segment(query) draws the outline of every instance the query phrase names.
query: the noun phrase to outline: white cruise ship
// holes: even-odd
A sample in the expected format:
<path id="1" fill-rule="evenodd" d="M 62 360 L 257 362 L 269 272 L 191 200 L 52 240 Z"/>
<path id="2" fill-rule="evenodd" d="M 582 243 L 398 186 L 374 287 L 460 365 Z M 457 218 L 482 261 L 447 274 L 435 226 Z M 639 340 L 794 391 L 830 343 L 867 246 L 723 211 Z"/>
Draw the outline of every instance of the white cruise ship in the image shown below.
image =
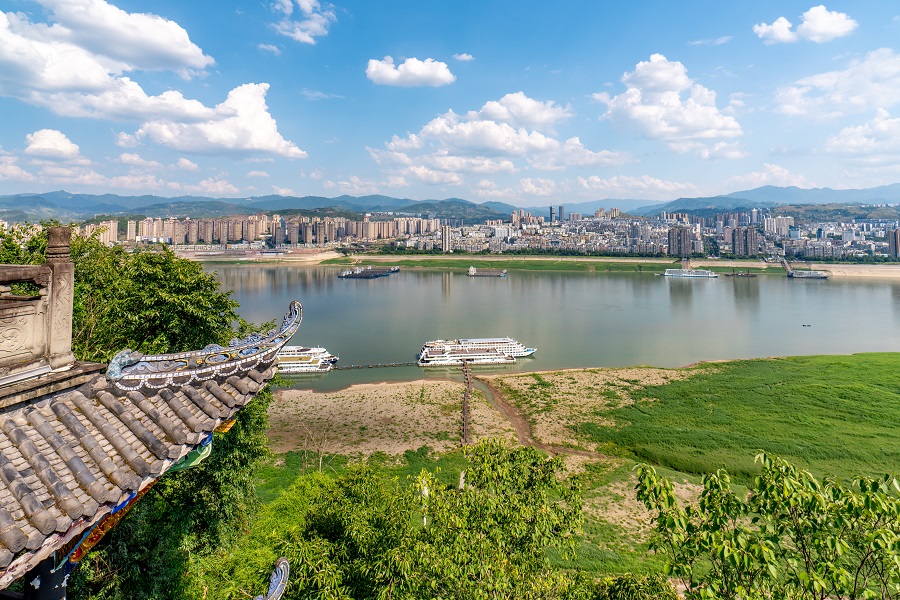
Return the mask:
<path id="1" fill-rule="evenodd" d="M 467 362 L 471 364 L 508 364 L 517 362 L 514 357 L 492 348 L 483 349 L 441 346 L 430 347 L 427 343 L 423 348 L 417 362 L 418 366 L 423 367 L 448 366 L 459 366 Z"/>
<path id="2" fill-rule="evenodd" d="M 276 354 L 279 372 L 283 374 L 310 373 L 317 373 L 330 371 L 338 360 L 338 358 L 329 353 L 326 349 L 319 347 L 285 346 Z"/>
<path id="3" fill-rule="evenodd" d="M 718 278 L 717 274 L 709 270 L 697 269 L 680 269 L 670 268 L 672 269 L 667 269 L 663 275 L 667 277 L 692 278 Z"/>
<path id="4" fill-rule="evenodd" d="M 494 349 L 513 357 L 522 357 L 529 356 L 535 352 L 536 348 L 528 348 L 516 340 L 508 337 L 502 338 L 464 338 L 453 340 L 437 340 L 426 342 L 422 349 L 429 348 L 460 349 L 468 349 L 481 350 Z"/>

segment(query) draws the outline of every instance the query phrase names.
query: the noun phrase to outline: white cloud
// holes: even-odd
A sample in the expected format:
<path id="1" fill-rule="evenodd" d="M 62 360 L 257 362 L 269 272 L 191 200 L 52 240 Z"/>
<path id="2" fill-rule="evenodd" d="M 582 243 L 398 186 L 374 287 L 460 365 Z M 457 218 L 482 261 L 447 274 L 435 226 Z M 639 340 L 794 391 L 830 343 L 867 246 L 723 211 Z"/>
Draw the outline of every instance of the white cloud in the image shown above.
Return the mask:
<path id="1" fill-rule="evenodd" d="M 25 149 L 26 154 L 42 159 L 58 160 L 75 164 L 90 164 L 88 160 L 81 156 L 79 146 L 75 144 L 61 131 L 49 129 L 42 129 L 26 135 L 27 145 Z"/>
<path id="2" fill-rule="evenodd" d="M 792 29 L 792 23 L 784 17 L 778 17 L 771 25 L 764 23 L 760 23 L 753 26 L 753 32 L 767 44 L 796 42 L 798 38 L 797 34 Z"/>
<path id="3" fill-rule="evenodd" d="M 195 171 L 199 169 L 198 165 L 192 161 L 186 158 L 182 157 L 176 161 L 175 166 L 179 169 L 187 171 Z"/>
<path id="4" fill-rule="evenodd" d="M 608 151 L 609 150 L 593 151 L 585 148 L 578 137 L 568 139 L 554 151 L 541 154 L 536 154 L 529 159 L 530 165 L 535 168 L 546 170 L 560 170 L 570 167 L 578 167 L 597 166 L 601 167 L 618 166 L 634 161 L 629 153 Z"/>
<path id="5" fill-rule="evenodd" d="M 387 56 L 382 60 L 372 59 L 368 61 L 366 72 L 367 77 L 376 84 L 406 87 L 423 86 L 437 87 L 453 83 L 457 79 L 450 71 L 446 63 L 429 58 L 422 61 L 416 58 L 408 58 L 398 66 L 395 66 L 392 56 Z"/>
<path id="6" fill-rule="evenodd" d="M 343 96 L 315 90 L 308 89 L 304 88 L 301 92 L 303 96 L 310 100 L 342 99 Z"/>
<path id="7" fill-rule="evenodd" d="M 796 30 L 792 30 L 792 23 L 783 16 L 776 19 L 771 25 L 764 23 L 754 25 L 753 32 L 767 44 L 784 43 L 790 43 L 802 40 L 808 40 L 817 43 L 824 43 L 850 34 L 858 27 L 858 23 L 846 14 L 835 11 L 829 11 L 823 4 L 811 8 L 801 15 L 801 23 Z"/>
<path id="8" fill-rule="evenodd" d="M 167 183 L 154 175 L 145 173 L 130 173 L 126 175 L 114 177 L 107 180 L 103 185 L 114 188 L 118 188 L 142 190 L 149 189 L 158 189 L 166 187 Z"/>
<path id="9" fill-rule="evenodd" d="M 571 117 L 571 110 L 569 106 L 557 106 L 554 101 L 547 101 L 543 102 L 530 98 L 520 91 L 519 92 L 507 94 L 497 101 L 489 101 L 476 113 L 468 113 L 467 118 L 472 119 L 489 120 L 505 122 L 517 127 L 527 127 L 539 130 L 552 130 L 556 123 Z"/>
<path id="10" fill-rule="evenodd" d="M 783 167 L 775 164 L 763 163 L 763 170 L 731 177 L 726 182 L 726 187 L 730 188 L 751 189 L 767 185 L 782 186 L 811 187 L 805 177 L 793 174 Z"/>
<path id="11" fill-rule="evenodd" d="M 203 54 L 202 50 L 190 40 L 186 31 L 176 23 L 153 14 L 145 13 L 129 13 L 101 0 L 36 0 L 52 13 L 56 24 L 43 30 L 44 37 L 58 42 L 69 43 L 95 54 L 124 65 L 126 70 L 136 69 L 149 70 L 176 70 L 186 77 L 215 63 L 212 58 Z"/>
<path id="12" fill-rule="evenodd" d="M 475 57 L 468 53 L 460 53 L 455 55 L 454 53 L 453 58 L 458 61 L 465 62 L 474 61 Z"/>
<path id="13" fill-rule="evenodd" d="M 586 191 L 605 194 L 607 197 L 626 198 L 668 199 L 678 195 L 695 194 L 700 192 L 695 184 L 663 180 L 647 175 L 638 177 L 628 176 L 615 176 L 608 178 L 602 178 L 598 176 L 578 177 L 576 181 L 578 186 Z"/>
<path id="14" fill-rule="evenodd" d="M 277 11 L 282 13 L 283 18 L 273 26 L 277 32 L 298 42 L 312 45 L 316 45 L 316 38 L 326 36 L 330 25 L 337 20 L 334 10 L 331 6 L 323 6 L 316 0 L 297 0 L 297 4 L 301 17 L 300 19 L 292 19 L 293 11 L 293 4 L 288 0 L 278 0 L 273 7 Z"/>
<path id="15" fill-rule="evenodd" d="M 234 89 L 223 103 L 211 108 L 198 101 L 185 98 L 179 91 L 169 90 L 154 96 L 148 95 L 141 86 L 123 73 L 135 69 L 149 70 L 166 69 L 186 75 L 214 63 L 187 38 L 187 32 L 175 23 L 150 14 L 127 13 L 101 0 L 41 0 L 56 23 L 31 23 L 26 15 L 0 12 L 0 94 L 45 107 L 63 116 L 99 118 L 138 122 L 145 136 L 175 148 L 190 147 L 196 151 L 260 152 L 292 157 L 306 156 L 295 144 L 282 139 L 263 99 L 269 84 L 247 84 Z M 118 133 L 117 144 L 122 147 L 135 147 L 143 136 Z M 198 141 L 178 139 L 179 133 L 199 135 Z"/>
<path id="16" fill-rule="evenodd" d="M 738 142 L 729 143 L 725 142 L 720 142 L 710 147 L 705 147 L 697 151 L 697 157 L 704 159 L 737 159 L 747 157 L 749 153 L 741 149 Z"/>
<path id="17" fill-rule="evenodd" d="M 826 72 L 799 79 L 791 86 L 779 89 L 776 95 L 777 111 L 788 115 L 818 118 L 836 118 L 852 112 L 859 112 L 880 108 L 888 108 L 900 103 L 900 95 L 896 94 L 900 86 L 900 56 L 889 48 L 882 48 L 868 53 L 864 59 L 852 61 L 844 70 Z"/>
<path id="18" fill-rule="evenodd" d="M 633 126 L 646 138 L 666 142 L 675 152 L 704 151 L 709 143 L 741 136 L 743 132 L 739 123 L 734 117 L 723 113 L 716 107 L 716 93 L 688 78 L 686 67 L 681 62 L 668 60 L 662 54 L 653 54 L 649 61 L 638 62 L 634 71 L 623 75 L 622 81 L 628 89 L 623 93 L 613 97 L 604 92 L 594 94 L 595 99 L 608 105 L 603 118 Z"/>
<path id="19" fill-rule="evenodd" d="M 587 149 L 577 136 L 562 141 L 538 131 L 514 124 L 527 124 L 548 129 L 557 122 L 570 116 L 569 107 L 559 107 L 554 101 L 539 102 L 520 92 L 506 95 L 498 101 L 488 102 L 479 110 L 460 115 L 451 110 L 431 120 L 415 133 L 408 133 L 405 137 L 393 136 L 382 149 L 368 148 L 370 155 L 377 164 L 394 170 L 396 174 L 434 183 L 462 183 L 464 173 L 513 173 L 529 167 L 540 170 L 561 170 L 574 167 L 600 167 L 620 165 L 634 161 L 628 153 Z"/>
<path id="20" fill-rule="evenodd" d="M 132 135 L 125 132 L 118 132 L 116 138 L 116 145 L 123 148 L 131 148 L 136 147 L 140 145 L 140 141 L 138 140 Z"/>
<path id="21" fill-rule="evenodd" d="M 60 183 L 68 185 L 76 185 L 93 186 L 106 185 L 108 181 L 107 178 L 93 170 L 82 166 L 73 166 L 61 164 L 44 164 L 38 174 L 39 180 L 46 183 Z"/>
<path id="22" fill-rule="evenodd" d="M 20 167 L 17 158 L 13 156 L 0 155 L 0 181 L 19 181 L 28 182 L 34 180 L 34 176 Z"/>
<path id="23" fill-rule="evenodd" d="M 186 185 L 182 187 L 185 191 L 212 195 L 216 196 L 221 195 L 236 195 L 241 190 L 224 179 L 207 178 L 196 185 Z"/>
<path id="24" fill-rule="evenodd" d="M 267 172 L 259 170 L 255 170 L 253 171 L 249 171 L 246 175 L 247 177 L 258 178 L 267 178 L 270 176 Z"/>
<path id="25" fill-rule="evenodd" d="M 159 144 L 181 151 L 203 153 L 213 153 L 224 151 L 239 153 L 263 152 L 289 158 L 305 158 L 308 154 L 282 137 L 278 131 L 276 122 L 269 113 L 265 100 L 268 84 L 244 84 L 231 91 L 225 101 L 216 107 L 218 112 L 233 116 L 197 123 L 186 123 L 167 120 L 158 120 L 145 123 L 134 135 L 140 140 L 149 139 Z"/>
<path id="26" fill-rule="evenodd" d="M 900 118 L 892 118 L 888 112 L 882 109 L 878 111 L 875 117 L 862 125 L 847 127 L 827 139 L 825 146 L 827 152 L 844 157 L 850 164 L 875 167 L 884 166 L 896 167 L 900 162 Z"/>
<path id="27" fill-rule="evenodd" d="M 298 194 L 293 190 L 289 188 L 281 187 L 272 185 L 272 187 L 275 194 L 283 196 L 297 196 Z"/>
<path id="28" fill-rule="evenodd" d="M 281 55 L 282 51 L 278 46 L 271 44 L 261 43 L 256 47 L 260 50 L 265 52 L 269 52 L 277 56 Z"/>
<path id="29" fill-rule="evenodd" d="M 434 184 L 460 184 L 463 178 L 457 173 L 432 169 L 422 165 L 415 165 L 406 169 L 406 173 L 415 177 L 422 182 Z"/>
<path id="30" fill-rule="evenodd" d="M 123 164 L 135 167 L 154 169 L 162 168 L 162 166 L 159 162 L 145 159 L 135 153 L 123 153 L 118 157 L 118 161 Z"/>
<path id="31" fill-rule="evenodd" d="M 557 191 L 557 183 L 553 180 L 541 178 L 523 178 L 516 184 L 510 187 L 504 188 L 500 188 L 493 182 L 489 180 L 482 180 L 478 182 L 474 193 L 481 198 L 495 198 L 516 199 L 524 196 L 539 197 L 544 198 L 554 195 Z"/>
<path id="32" fill-rule="evenodd" d="M 721 45 L 727 43 L 733 39 L 733 36 L 723 36 L 718 38 L 706 39 L 702 39 L 690 41 L 688 43 L 689 46 L 694 46 L 711 45 L 716 46 Z"/>
<path id="33" fill-rule="evenodd" d="M 361 178 L 357 176 L 351 176 L 350 179 L 337 181 L 329 180 L 323 182 L 323 188 L 336 190 L 343 194 L 354 195 L 358 196 L 363 195 L 370 195 L 379 193 L 379 187 L 381 184 L 375 181 Z"/>

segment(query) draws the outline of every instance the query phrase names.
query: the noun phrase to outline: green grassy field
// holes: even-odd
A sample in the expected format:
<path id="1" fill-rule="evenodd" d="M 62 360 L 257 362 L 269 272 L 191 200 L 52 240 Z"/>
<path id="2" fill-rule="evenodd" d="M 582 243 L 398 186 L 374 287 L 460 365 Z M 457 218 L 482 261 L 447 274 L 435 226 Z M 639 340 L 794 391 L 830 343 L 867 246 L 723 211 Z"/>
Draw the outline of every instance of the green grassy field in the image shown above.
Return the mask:
<path id="1" fill-rule="evenodd" d="M 900 463 L 900 354 L 881 353 L 846 356 L 818 356 L 755 360 L 715 364 L 715 371 L 657 386 L 645 387 L 632 397 L 641 399 L 631 405 L 603 412 L 603 417 L 614 420 L 615 426 L 596 424 L 588 415 L 572 425 L 580 435 L 610 451 L 629 454 L 641 460 L 688 473 L 704 473 L 723 467 L 739 479 L 745 480 L 755 472 L 754 455 L 760 450 L 775 453 L 819 475 L 831 474 L 846 478 L 899 471 Z"/>
<path id="2" fill-rule="evenodd" d="M 326 265 L 360 265 L 399 266 L 405 268 L 415 267 L 458 270 L 464 272 L 470 265 L 479 268 L 536 271 L 612 272 L 634 272 L 659 273 L 678 264 L 677 260 L 666 262 L 640 262 L 640 258 L 632 261 L 612 261 L 599 258 L 566 256 L 542 258 L 521 258 L 487 259 L 477 256 L 458 258 L 431 257 L 427 256 L 403 257 L 399 256 L 381 260 L 375 260 L 360 256 L 328 259 L 320 263 Z M 744 265 L 736 266 L 736 270 L 758 274 L 774 274 L 783 276 L 785 272 L 783 268 L 774 266 L 764 269 L 758 266 L 758 261 L 752 261 Z M 724 266 L 704 267 L 719 273 L 732 273 L 732 265 Z"/>

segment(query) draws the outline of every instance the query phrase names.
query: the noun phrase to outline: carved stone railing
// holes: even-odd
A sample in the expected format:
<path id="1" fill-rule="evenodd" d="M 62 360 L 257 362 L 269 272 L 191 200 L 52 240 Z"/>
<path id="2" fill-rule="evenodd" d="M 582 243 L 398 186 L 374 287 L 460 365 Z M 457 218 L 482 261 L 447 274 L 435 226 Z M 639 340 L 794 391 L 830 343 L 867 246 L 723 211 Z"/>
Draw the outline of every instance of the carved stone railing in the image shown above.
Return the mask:
<path id="1" fill-rule="evenodd" d="M 70 229 L 61 227 L 50 227 L 46 262 L 42 265 L 0 265 L 0 386 L 71 366 L 75 361 L 71 350 L 74 276 L 74 266 L 69 259 Z M 14 294 L 13 286 L 20 283 L 30 284 L 38 288 L 36 292 L 25 295 Z"/>

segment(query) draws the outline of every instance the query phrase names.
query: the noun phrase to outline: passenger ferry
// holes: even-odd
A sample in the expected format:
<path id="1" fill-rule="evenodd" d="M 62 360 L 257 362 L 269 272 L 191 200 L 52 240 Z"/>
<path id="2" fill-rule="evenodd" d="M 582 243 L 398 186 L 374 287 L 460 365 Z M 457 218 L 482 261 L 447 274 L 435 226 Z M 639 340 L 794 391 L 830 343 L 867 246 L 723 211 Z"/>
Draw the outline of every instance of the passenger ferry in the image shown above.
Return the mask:
<path id="1" fill-rule="evenodd" d="M 320 347 L 284 346 L 276 355 L 279 372 L 283 374 L 310 373 L 330 372 L 339 358 L 332 355 L 325 349 Z"/>
<path id="2" fill-rule="evenodd" d="M 697 269 L 676 269 L 666 269 L 662 276 L 670 277 L 689 278 L 718 278 L 717 274 L 709 270 Z"/>
<path id="3" fill-rule="evenodd" d="M 437 340 L 426 342 L 422 349 L 428 348 L 461 349 L 471 349 L 480 350 L 495 349 L 507 355 L 514 357 L 522 357 L 529 356 L 535 352 L 537 348 L 528 348 L 516 340 L 508 337 L 501 338 L 464 338 L 453 340 Z"/>
<path id="4" fill-rule="evenodd" d="M 498 350 L 489 348 L 483 349 L 456 347 L 431 347 L 426 344 L 423 348 L 417 362 L 418 366 L 423 367 L 448 366 L 460 366 L 465 363 L 476 364 L 509 364 L 517 362 L 515 358 Z"/>

